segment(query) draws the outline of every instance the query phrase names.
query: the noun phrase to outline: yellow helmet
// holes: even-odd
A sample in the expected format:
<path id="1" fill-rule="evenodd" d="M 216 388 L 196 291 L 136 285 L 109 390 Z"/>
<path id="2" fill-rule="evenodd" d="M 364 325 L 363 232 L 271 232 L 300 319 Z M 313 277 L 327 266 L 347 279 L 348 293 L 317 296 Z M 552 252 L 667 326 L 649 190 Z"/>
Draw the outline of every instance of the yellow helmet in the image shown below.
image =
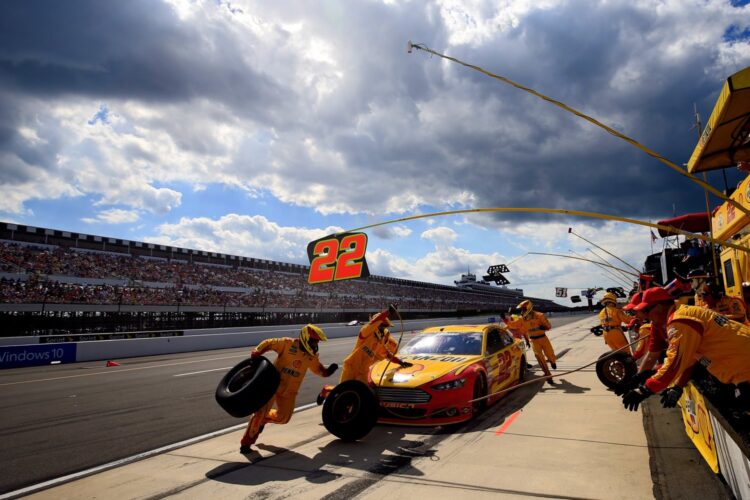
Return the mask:
<path id="1" fill-rule="evenodd" d="M 600 301 L 601 305 L 606 305 L 606 303 L 610 303 L 614 305 L 616 305 L 617 300 L 616 296 L 612 293 L 610 292 L 606 292 Z"/>
<path id="2" fill-rule="evenodd" d="M 525 318 L 529 315 L 530 315 L 533 310 L 533 303 L 529 300 L 525 300 L 518 304 L 517 309 L 520 310 L 522 316 Z"/>
<path id="3" fill-rule="evenodd" d="M 312 355 L 317 354 L 318 348 L 318 341 L 326 341 L 327 337 L 322 329 L 313 324 L 309 324 L 302 327 L 299 336 L 299 340 L 302 347 L 305 351 Z"/>

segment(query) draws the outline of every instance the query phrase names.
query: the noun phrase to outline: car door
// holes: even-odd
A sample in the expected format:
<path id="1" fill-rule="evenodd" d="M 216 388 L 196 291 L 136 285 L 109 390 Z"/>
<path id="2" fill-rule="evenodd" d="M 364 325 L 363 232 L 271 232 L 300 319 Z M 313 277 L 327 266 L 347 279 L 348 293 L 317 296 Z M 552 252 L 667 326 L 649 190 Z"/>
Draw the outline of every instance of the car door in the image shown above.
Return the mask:
<path id="1" fill-rule="evenodd" d="M 494 381 L 494 390 L 497 391 L 509 386 L 515 381 L 513 375 L 518 370 L 513 360 L 519 357 L 514 355 L 514 351 L 516 343 L 512 335 L 506 331 L 499 331 L 498 334 L 500 346 L 495 356 L 497 360 L 497 375 Z"/>
<path id="2" fill-rule="evenodd" d="M 488 385 L 490 392 L 494 392 L 501 370 L 502 351 L 504 347 L 500 329 L 492 328 L 487 331 L 485 353 L 485 357 L 488 376 Z"/>

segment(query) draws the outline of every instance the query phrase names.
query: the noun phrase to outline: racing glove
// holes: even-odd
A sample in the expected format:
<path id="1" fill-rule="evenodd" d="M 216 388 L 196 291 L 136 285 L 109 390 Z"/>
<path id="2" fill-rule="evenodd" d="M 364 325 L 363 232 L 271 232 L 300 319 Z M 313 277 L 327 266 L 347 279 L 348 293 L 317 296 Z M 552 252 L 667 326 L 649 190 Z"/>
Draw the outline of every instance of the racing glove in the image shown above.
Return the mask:
<path id="1" fill-rule="evenodd" d="M 590 331 L 592 333 L 596 336 L 601 336 L 603 333 L 603 327 L 601 326 L 595 326 L 591 328 Z"/>
<path id="2" fill-rule="evenodd" d="M 664 408 L 675 408 L 683 392 L 683 388 L 678 386 L 668 388 L 661 393 L 661 403 Z"/>
<path id="3" fill-rule="evenodd" d="M 405 361 L 401 361 L 400 363 L 400 367 L 403 368 L 408 368 L 413 366 L 413 364 L 409 362 Z"/>
<path id="4" fill-rule="evenodd" d="M 645 370 L 632 377 L 627 379 L 623 379 L 614 386 L 613 390 L 617 396 L 621 396 L 627 392 L 634 389 L 640 385 L 645 383 L 646 380 L 657 372 L 654 370 Z"/>
<path id="5" fill-rule="evenodd" d="M 331 363 L 326 370 L 326 377 L 330 377 L 333 373 L 335 373 L 338 368 L 338 367 L 337 363 Z"/>
<path id="6" fill-rule="evenodd" d="M 622 397 L 622 401 L 625 408 L 631 411 L 637 411 L 639 404 L 654 393 L 644 385 L 641 385 L 636 388 L 628 392 Z"/>
<path id="7" fill-rule="evenodd" d="M 394 317 L 398 314 L 397 307 L 395 304 L 389 304 L 388 308 L 389 316 L 393 316 Z"/>

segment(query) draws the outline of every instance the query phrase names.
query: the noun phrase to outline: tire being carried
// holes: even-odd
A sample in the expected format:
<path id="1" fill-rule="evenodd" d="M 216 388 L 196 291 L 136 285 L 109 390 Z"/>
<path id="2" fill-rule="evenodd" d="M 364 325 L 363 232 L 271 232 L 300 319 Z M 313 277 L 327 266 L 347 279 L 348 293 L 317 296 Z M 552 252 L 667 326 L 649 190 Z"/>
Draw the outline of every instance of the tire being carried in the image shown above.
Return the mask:
<path id="1" fill-rule="evenodd" d="M 596 364 L 596 374 L 600 381 L 607 387 L 612 389 L 621 381 L 631 378 L 637 374 L 637 366 L 635 361 L 632 356 L 624 352 L 608 352 L 601 355 Z"/>
<path id="2" fill-rule="evenodd" d="M 221 380 L 216 390 L 215 397 L 218 404 L 229 414 L 234 417 L 241 418 L 246 417 L 263 407 L 274 395 L 280 383 L 280 374 L 271 362 L 263 356 L 245 359 L 232 368 Z"/>
<path id="3" fill-rule="evenodd" d="M 379 408 L 378 399 L 372 389 L 363 382 L 355 380 L 347 380 L 333 388 L 325 400 L 322 411 L 323 424 L 328 431 L 344 441 L 354 441 L 364 438 L 374 427 L 377 421 Z"/>

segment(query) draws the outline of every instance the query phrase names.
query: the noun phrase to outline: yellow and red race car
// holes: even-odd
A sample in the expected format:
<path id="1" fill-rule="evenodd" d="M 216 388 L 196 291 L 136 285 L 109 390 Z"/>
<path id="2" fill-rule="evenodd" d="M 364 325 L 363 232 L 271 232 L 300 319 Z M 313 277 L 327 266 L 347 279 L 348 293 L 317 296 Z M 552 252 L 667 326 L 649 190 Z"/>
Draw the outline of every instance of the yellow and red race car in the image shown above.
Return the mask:
<path id="1" fill-rule="evenodd" d="M 370 382 L 379 397 L 381 423 L 396 423 L 402 425 L 437 425 L 452 424 L 468 420 L 499 399 L 502 395 L 471 403 L 473 399 L 490 394 L 516 384 L 523 379 L 526 366 L 523 341 L 514 337 L 502 324 L 458 325 L 426 328 L 397 352 L 400 358 L 414 365 L 407 368 L 383 360 L 373 366 L 370 372 Z"/>

